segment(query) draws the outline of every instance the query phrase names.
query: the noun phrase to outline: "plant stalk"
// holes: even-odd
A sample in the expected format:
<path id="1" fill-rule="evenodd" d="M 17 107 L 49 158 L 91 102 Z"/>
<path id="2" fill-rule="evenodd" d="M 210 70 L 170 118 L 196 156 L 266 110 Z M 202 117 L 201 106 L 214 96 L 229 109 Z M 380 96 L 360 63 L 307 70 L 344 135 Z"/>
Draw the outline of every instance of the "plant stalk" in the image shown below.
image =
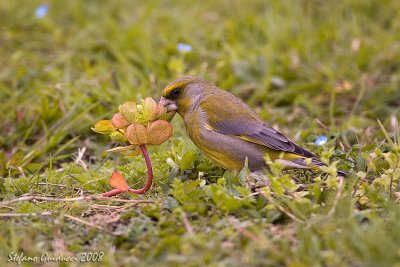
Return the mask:
<path id="1" fill-rule="evenodd" d="M 148 178 L 144 187 L 140 189 L 133 189 L 129 188 L 127 191 L 131 193 L 139 194 L 143 194 L 148 191 L 151 187 L 153 179 L 153 174 L 151 162 L 150 158 L 147 151 L 146 146 L 143 144 L 139 146 L 141 150 L 145 160 L 147 168 L 148 176 Z M 118 189 L 114 189 L 112 190 L 101 194 L 102 197 L 110 197 L 124 192 L 126 191 Z"/>

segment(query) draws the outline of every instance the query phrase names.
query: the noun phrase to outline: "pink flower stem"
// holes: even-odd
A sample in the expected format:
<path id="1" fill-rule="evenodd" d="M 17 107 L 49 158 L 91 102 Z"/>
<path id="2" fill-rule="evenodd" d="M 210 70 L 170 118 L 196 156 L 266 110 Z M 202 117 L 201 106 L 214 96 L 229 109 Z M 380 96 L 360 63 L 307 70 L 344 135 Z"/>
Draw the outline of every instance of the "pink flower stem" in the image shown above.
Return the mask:
<path id="1" fill-rule="evenodd" d="M 123 190 L 118 189 L 114 189 L 112 190 L 101 194 L 102 197 L 110 197 L 116 195 L 117 195 L 124 192 Z"/>
<path id="2" fill-rule="evenodd" d="M 148 178 L 144 187 L 140 189 L 128 189 L 129 192 L 138 194 L 142 194 L 148 191 L 150 188 L 152 184 L 153 178 L 153 174 L 152 167 L 151 163 L 150 158 L 146 149 L 145 145 L 144 144 L 139 146 L 142 152 L 145 159 L 146 164 L 148 173 Z"/>
<path id="3" fill-rule="evenodd" d="M 146 164 L 148 173 L 148 178 L 144 187 L 140 189 L 133 189 L 129 188 L 127 191 L 131 193 L 139 194 L 143 194 L 149 190 L 152 184 L 153 178 L 153 174 L 151 162 L 146 148 L 144 144 L 143 144 L 139 146 L 145 159 Z M 124 192 L 124 190 L 116 189 L 109 191 L 102 194 L 103 197 L 110 197 Z"/>

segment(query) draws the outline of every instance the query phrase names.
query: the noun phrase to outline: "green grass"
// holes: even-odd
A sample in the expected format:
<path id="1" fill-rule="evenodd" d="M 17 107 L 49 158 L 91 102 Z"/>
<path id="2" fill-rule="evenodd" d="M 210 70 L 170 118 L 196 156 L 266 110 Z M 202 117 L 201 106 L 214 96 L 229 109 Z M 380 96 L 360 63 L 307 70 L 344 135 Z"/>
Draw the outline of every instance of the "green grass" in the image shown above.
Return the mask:
<path id="1" fill-rule="evenodd" d="M 136 1 L 121 0 L 117 1 L 49 1 L 49 13 L 43 18 L 35 18 L 35 11 L 42 1 L 0 1 L 0 50 L 0 201 L 0 236 L 0 265 L 4 266 L 11 252 L 39 258 L 43 253 L 69 255 L 88 251 L 105 253 L 101 264 L 108 266 L 394 266 L 400 265 L 400 142 L 398 122 L 400 118 L 400 2 L 395 0 L 303 1 Z M 141 187 L 147 173 L 142 157 L 125 157 L 103 153 L 110 147 L 107 139 L 92 132 L 90 128 L 96 121 L 110 117 L 120 103 L 150 96 L 156 98 L 167 83 L 185 74 L 202 76 L 243 99 L 271 124 L 331 164 L 327 174 L 291 171 L 279 174 L 279 166 L 272 166 L 276 174 L 269 176 L 269 185 L 265 187 L 265 180 L 250 175 L 225 172 L 203 156 L 189 140 L 180 117 L 173 120 L 174 136 L 167 143 L 149 150 L 154 165 L 155 182 L 150 192 L 142 196 L 127 196 L 132 202 L 96 199 L 66 202 L 35 199 L 18 202 L 9 202 L 27 194 L 60 199 L 92 195 L 109 190 L 108 179 L 114 168 L 124 173 L 133 187 Z M 337 179 L 334 174 L 335 165 L 352 173 L 346 180 Z M 332 138 L 324 146 L 316 146 L 311 143 L 321 134 Z M 185 53 L 176 49 L 179 43 L 190 44 L 192 51 Z M 78 148 L 87 148 L 83 156 L 78 156 Z M 135 203 L 148 199 L 150 203 Z"/>

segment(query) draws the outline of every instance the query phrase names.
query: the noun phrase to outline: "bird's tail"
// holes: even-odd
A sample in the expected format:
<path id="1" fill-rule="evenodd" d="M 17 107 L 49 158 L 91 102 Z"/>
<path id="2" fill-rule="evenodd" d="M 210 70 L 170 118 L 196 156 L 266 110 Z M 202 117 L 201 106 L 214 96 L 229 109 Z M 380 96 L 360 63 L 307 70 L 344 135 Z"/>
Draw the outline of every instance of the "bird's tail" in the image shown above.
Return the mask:
<path id="1" fill-rule="evenodd" d="M 319 160 L 320 159 L 315 158 L 311 158 L 311 162 L 310 163 L 310 158 L 305 158 L 301 157 L 303 158 L 297 158 L 289 161 L 287 160 L 277 160 L 289 168 L 294 168 L 313 169 L 318 169 L 323 166 L 328 166 Z M 340 176 L 347 177 L 348 173 L 342 170 L 338 169 L 337 172 L 338 176 Z"/>
<path id="2" fill-rule="evenodd" d="M 311 165 L 312 166 L 322 167 L 323 166 L 327 166 L 326 164 L 322 162 L 318 159 L 316 158 L 312 158 Z M 337 175 L 340 176 L 347 177 L 348 173 L 342 170 L 338 169 L 337 171 Z"/>

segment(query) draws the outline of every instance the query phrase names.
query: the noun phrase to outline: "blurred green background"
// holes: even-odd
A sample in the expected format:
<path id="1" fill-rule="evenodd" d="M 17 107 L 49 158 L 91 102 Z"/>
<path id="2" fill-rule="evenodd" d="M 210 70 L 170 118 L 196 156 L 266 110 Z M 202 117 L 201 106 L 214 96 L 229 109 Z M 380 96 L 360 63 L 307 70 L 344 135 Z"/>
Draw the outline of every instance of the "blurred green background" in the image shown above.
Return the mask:
<path id="1" fill-rule="evenodd" d="M 387 124 L 391 115 L 399 115 L 400 95 L 399 59 L 400 21 L 397 1 L 256 1 L 241 1 L 148 1 L 56 1 L 52 2 L 28 1 L 4 1 L 0 3 L 1 33 L 0 107 L 2 131 L 0 145 L 7 154 L 23 151 L 26 162 L 41 162 L 49 153 L 60 157 L 68 151 L 59 151 L 61 145 L 78 136 L 65 149 L 83 146 L 82 142 L 91 138 L 90 126 L 93 122 L 110 114 L 118 104 L 129 99 L 135 100 L 146 96 L 159 97 L 161 89 L 170 81 L 185 74 L 202 76 L 245 100 L 272 124 L 277 124 L 284 128 L 295 129 L 300 125 L 315 132 L 318 126 L 313 122 L 316 118 L 333 130 L 355 131 L 362 137 L 364 128 L 376 125 L 377 118 Z M 42 4 L 48 5 L 48 13 L 42 17 L 35 15 L 36 9 Z M 179 50 L 179 44 L 187 44 L 190 51 Z M 355 142 L 354 136 L 350 136 L 350 142 Z"/>
<path id="2" fill-rule="evenodd" d="M 103 191 L 107 188 L 107 175 L 113 167 L 121 166 L 127 173 L 138 168 L 139 177 L 145 173 L 140 157 L 136 159 L 120 158 L 102 153 L 110 146 L 107 139 L 93 133 L 90 128 L 97 120 L 108 118 L 123 101 L 135 101 L 148 96 L 157 98 L 165 85 L 183 75 L 200 75 L 244 100 L 272 125 L 299 143 L 318 153 L 335 148 L 334 156 L 342 162 L 344 169 L 373 175 L 366 181 L 350 180 L 349 190 L 364 186 L 363 181 L 370 185 L 390 166 L 395 174 L 398 166 L 380 160 L 375 170 L 368 164 L 378 159 L 370 156 L 397 150 L 396 145 L 384 146 L 385 136 L 376 119 L 381 121 L 389 136 L 396 136 L 400 111 L 400 0 L 383 0 L 311 1 L 307 0 L 255 1 L 134 1 L 130 0 L 102 1 L 0 1 L 0 130 L 0 198 L 6 200 L 32 191 L 62 196 L 76 193 L 73 189 L 65 192 L 53 191 L 39 186 L 40 182 L 49 182 L 55 170 L 74 172 L 74 178 L 62 178 L 60 182 L 86 190 Z M 349 231 L 338 235 L 339 245 L 331 235 L 328 243 L 318 243 L 317 237 L 304 237 L 297 226 L 284 229 L 282 241 L 270 241 L 264 236 L 256 242 L 248 234 L 233 244 L 216 236 L 212 247 L 204 244 L 207 234 L 198 241 L 190 238 L 166 240 L 161 233 L 157 242 L 165 242 L 155 254 L 141 254 L 147 247 L 135 247 L 136 242 L 143 241 L 142 236 L 128 231 L 126 248 L 119 240 L 101 239 L 99 247 L 120 246 L 128 252 L 135 251 L 133 260 L 126 256 L 126 263 L 145 264 L 139 255 L 145 255 L 148 264 L 163 265 L 162 250 L 176 241 L 188 246 L 186 253 L 195 255 L 196 243 L 203 252 L 213 248 L 218 256 L 199 253 L 202 260 L 197 259 L 193 265 L 205 266 L 219 260 L 229 259 L 229 252 L 218 253 L 219 249 L 247 253 L 258 246 L 278 256 L 270 261 L 258 261 L 255 255 L 224 262 L 231 264 L 310 266 L 306 259 L 316 253 L 321 265 L 364 266 L 386 260 L 388 265 L 399 259 L 398 245 L 382 227 L 389 222 L 378 219 L 370 236 L 365 237 L 359 224 L 347 221 Z M 200 155 L 187 138 L 180 118 L 174 118 L 174 137 L 171 142 L 150 151 L 159 165 L 158 180 L 164 188 L 147 197 L 164 199 L 172 193 L 167 191 L 176 175 L 184 179 L 198 176 L 199 171 L 215 179 L 223 173 Z M 376 201 L 367 208 L 389 209 L 394 218 L 398 218 L 397 205 L 389 201 L 393 192 L 385 184 L 384 197 L 374 190 Z M 190 172 L 173 173 L 165 162 L 169 156 L 174 160 L 188 152 Z M 267 215 L 241 214 L 232 218 L 224 217 L 224 213 L 206 218 L 210 224 L 220 224 L 215 230 L 229 220 L 257 217 L 261 221 L 272 214 Z M 384 244 L 396 244 L 387 250 L 368 245 L 343 247 L 339 244 L 372 242 L 379 237 Z M 44 240 L 52 239 L 46 229 L 55 223 L 49 221 L 37 227 L 39 233 L 34 237 Z M 90 174 L 75 165 L 79 147 L 87 150 L 82 158 L 87 164 Z M 11 221 L 20 228 L 5 228 L 5 236 L 19 230 L 27 235 L 26 221 Z M 165 218 L 148 208 L 147 213 L 136 212 L 147 219 L 136 223 L 141 227 L 154 217 Z M 333 138 L 324 148 L 311 145 L 320 134 Z M 169 264 L 190 266 L 193 257 L 170 258 Z M 33 248 L 34 244 L 21 245 L 16 240 L 12 246 L 4 240 L 3 250 Z M 361 198 L 351 198 L 351 193 L 343 202 L 354 208 L 350 213 L 363 209 L 355 205 Z M 328 234 L 330 227 L 339 228 L 346 224 L 334 220 L 331 226 L 324 224 L 318 229 Z M 87 184 L 87 176 L 100 174 L 101 186 Z M 291 251 L 290 238 L 301 238 L 305 244 Z M 91 240 L 75 249 L 97 248 Z M 192 164 L 195 160 L 210 168 L 199 169 Z M 338 205 L 332 198 L 326 197 L 327 205 Z M 391 231 L 400 227 L 393 218 Z M 12 212 L 33 211 L 27 207 Z M 75 242 L 66 246 L 73 251 Z M 357 231 L 355 242 L 350 235 Z M 173 194 L 179 203 L 179 194 Z M 292 256 L 285 260 L 284 253 Z M 173 214 L 178 221 L 181 215 Z M 259 202 L 257 209 L 265 206 Z M 286 227 L 278 223 L 277 228 Z"/>

